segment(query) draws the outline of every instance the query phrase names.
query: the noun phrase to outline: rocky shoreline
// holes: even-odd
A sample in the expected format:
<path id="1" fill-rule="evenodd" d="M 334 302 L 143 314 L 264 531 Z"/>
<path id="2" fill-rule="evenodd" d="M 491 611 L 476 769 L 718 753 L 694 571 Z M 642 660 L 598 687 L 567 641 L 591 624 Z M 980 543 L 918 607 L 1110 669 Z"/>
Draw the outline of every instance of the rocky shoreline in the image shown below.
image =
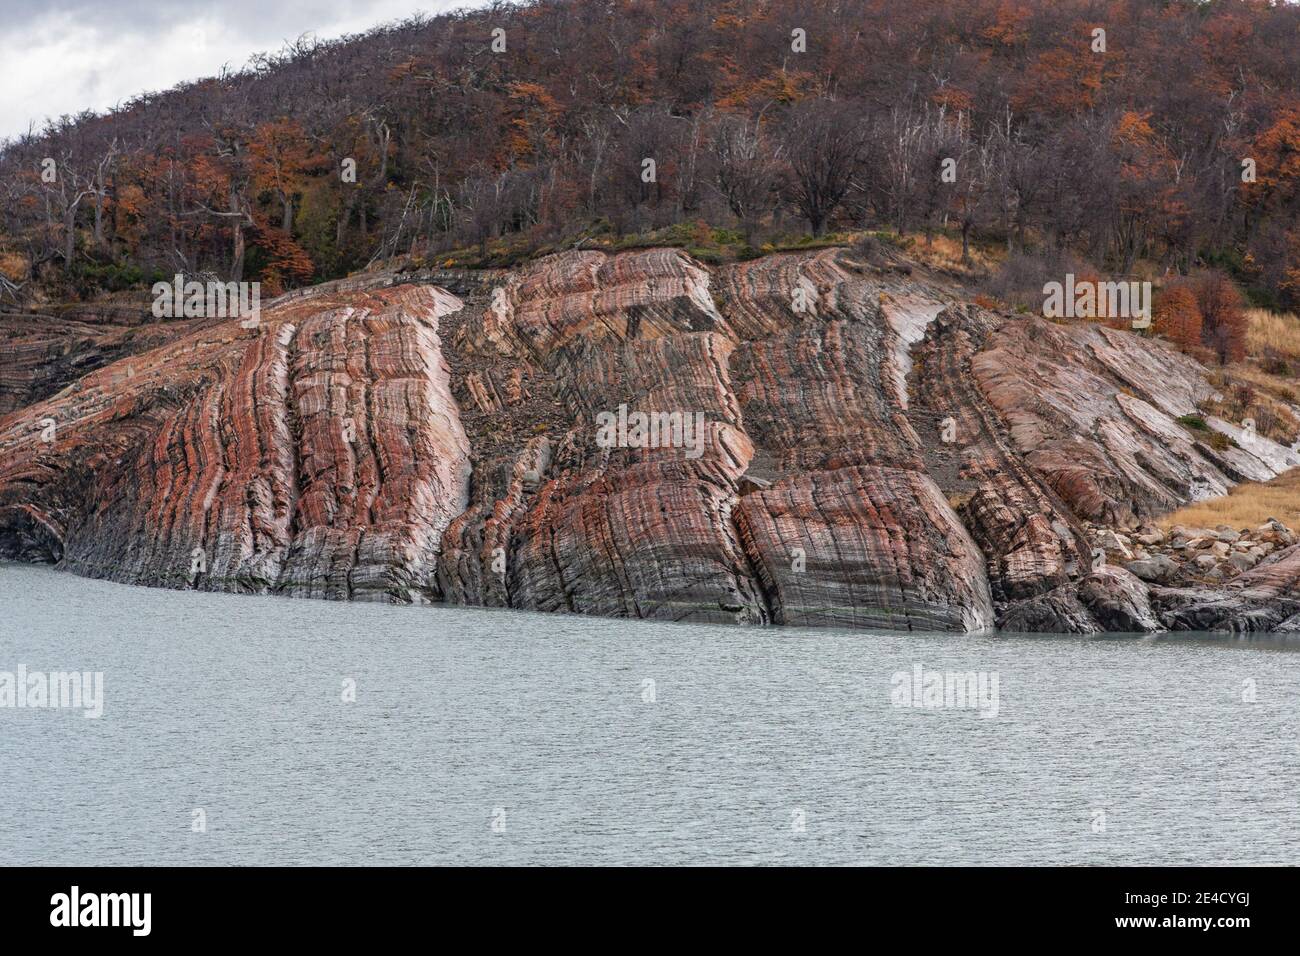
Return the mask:
<path id="1" fill-rule="evenodd" d="M 1090 526 L 1089 531 L 1096 555 L 1098 551 L 1104 552 L 1108 561 L 1118 564 L 1149 584 L 1172 586 L 1213 585 L 1229 581 L 1255 568 L 1271 556 L 1297 544 L 1297 535 L 1275 518 L 1254 529 L 1248 528 L 1237 529 L 1221 524 L 1212 529 L 1173 526 L 1168 533 L 1148 524 L 1131 534 Z"/>
<path id="2" fill-rule="evenodd" d="M 4 317 L 0 371 L 21 373 L 0 426 L 0 557 L 51 562 L 76 573 L 136 584 L 340 599 L 494 606 L 664 620 L 940 631 L 1148 632 L 1165 629 L 1296 630 L 1300 616 L 1300 550 L 1289 528 L 1156 530 L 1154 521 L 1202 493 L 1221 494 L 1243 480 L 1267 480 L 1295 463 L 1273 442 L 1207 442 L 1178 423 L 1215 394 L 1206 369 L 1158 340 L 1089 323 L 1061 324 L 986 310 L 941 276 L 831 248 L 710 267 L 673 248 L 618 253 L 565 252 L 504 272 L 377 273 L 293 294 L 265 307 L 258 329 L 235 322 L 154 324 L 129 336 L 117 328 L 65 342 L 38 317 Z M 663 424 L 669 439 L 599 441 L 597 424 L 617 413 Z M 684 420 L 700 424 L 688 443 L 671 439 Z"/>
<path id="3" fill-rule="evenodd" d="M 1224 524 L 1212 529 L 1175 525 L 1167 532 L 1148 524 L 1129 533 L 1093 526 L 1087 528 L 1093 545 L 1094 577 L 1102 576 L 1113 582 L 1109 592 L 1129 595 L 1129 611 L 1121 626 L 1108 629 L 1141 632 L 1187 630 L 1300 632 L 1300 551 L 1295 533 L 1274 518 L 1256 528 L 1235 529 Z"/>

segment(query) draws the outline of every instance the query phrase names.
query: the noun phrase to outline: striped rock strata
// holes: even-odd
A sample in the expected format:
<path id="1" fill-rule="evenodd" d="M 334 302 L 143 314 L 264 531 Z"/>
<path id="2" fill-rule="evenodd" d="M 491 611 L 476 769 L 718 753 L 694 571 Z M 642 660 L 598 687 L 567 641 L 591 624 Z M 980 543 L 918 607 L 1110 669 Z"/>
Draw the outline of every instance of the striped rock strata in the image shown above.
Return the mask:
<path id="1" fill-rule="evenodd" d="M 90 310 L 63 315 L 0 314 L 0 416 L 23 408 L 58 392 L 84 375 L 117 360 L 159 347 L 211 322 L 207 320 L 164 322 L 145 322 L 147 307 L 133 309 L 115 309 L 102 316 Z"/>
<path id="2" fill-rule="evenodd" d="M 1046 630 L 1148 630 L 1209 620 L 1194 596 L 1169 594 L 1150 604 L 1146 586 L 1120 569 L 1095 568 L 1078 517 L 1124 520 L 1180 503 L 1193 474 L 1224 485 L 1279 466 L 1247 453 L 1216 454 L 1192 441 L 1174 420 L 1208 392 L 1201 367 L 1144 338 L 1107 329 L 1002 318 L 967 304 L 943 283 L 874 269 L 839 250 L 786 254 L 709 270 L 675 249 L 622 253 L 564 252 L 506 274 L 364 276 L 277 301 L 254 330 L 233 321 L 174 331 L 175 340 L 83 375 L 61 392 L 0 418 L 0 556 L 56 561 L 77 573 L 152 585 L 324 597 L 467 604 L 687 621 L 972 631 L 999 626 Z M 1268 614 L 1214 618 L 1230 626 L 1283 625 L 1296 582 L 1280 572 L 1206 601 L 1261 601 Z M 638 441 L 638 412 L 663 428 L 662 441 Z"/>
<path id="3" fill-rule="evenodd" d="M 90 373 L 63 394 L 0 421 L 0 525 L 4 552 L 21 556 L 47 556 L 78 573 L 132 583 L 345 598 L 409 598 L 426 591 L 442 530 L 464 507 L 469 471 L 468 448 L 448 387 L 437 344 L 437 317 L 461 304 L 439 289 L 411 287 L 294 303 L 265 314 L 260 329 L 244 329 L 237 320 L 206 328 L 153 351 Z"/>
<path id="4" fill-rule="evenodd" d="M 1198 414 L 1197 404 L 1215 393 L 1198 363 L 1162 342 L 1096 324 L 1059 325 L 1038 318 L 1005 324 L 971 364 L 973 378 L 1007 426 L 1016 449 L 1081 518 L 1105 524 L 1134 527 L 1143 519 L 1169 512 L 1192 499 L 1197 482 L 1204 497 L 1223 494 L 1240 481 L 1266 481 L 1300 460 L 1262 435 L 1219 451 L 1181 426 L 1177 418 Z M 1241 432 L 1223 421 L 1209 423 L 1235 439 Z"/>

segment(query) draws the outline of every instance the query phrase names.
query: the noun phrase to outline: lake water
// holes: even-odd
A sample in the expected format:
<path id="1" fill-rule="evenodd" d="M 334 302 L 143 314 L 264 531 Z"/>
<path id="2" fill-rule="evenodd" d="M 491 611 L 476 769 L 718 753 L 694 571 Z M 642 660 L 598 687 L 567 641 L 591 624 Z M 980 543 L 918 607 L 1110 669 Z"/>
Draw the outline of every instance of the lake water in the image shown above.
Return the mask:
<path id="1" fill-rule="evenodd" d="M 78 578 L 43 568 L 0 564 L 0 671 L 86 671 L 103 673 L 103 716 L 92 720 L 70 709 L 0 707 L 0 864 L 586 864 L 755 863 L 805 864 L 1296 863 L 1300 856 L 1300 645 L 1228 639 L 931 636 L 676 625 L 467 609 L 377 606 L 141 589 Z M 979 673 L 997 681 L 997 711 L 894 706 L 895 674 L 916 668 Z M 355 701 L 344 701 L 344 681 L 355 681 Z"/>

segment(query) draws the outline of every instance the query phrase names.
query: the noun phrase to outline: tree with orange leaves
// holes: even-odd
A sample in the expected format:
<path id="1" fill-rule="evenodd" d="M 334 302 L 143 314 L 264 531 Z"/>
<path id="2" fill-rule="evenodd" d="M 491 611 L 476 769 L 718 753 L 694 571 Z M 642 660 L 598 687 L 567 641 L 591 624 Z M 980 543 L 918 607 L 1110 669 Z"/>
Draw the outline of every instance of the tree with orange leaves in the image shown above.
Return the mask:
<path id="1" fill-rule="evenodd" d="M 273 227 L 260 215 L 254 217 L 252 242 L 260 257 L 264 259 L 260 279 L 266 293 L 270 295 L 279 295 L 287 289 L 308 282 L 314 273 L 315 266 L 307 252 L 284 231 Z"/>
<path id="2" fill-rule="evenodd" d="M 1194 288 L 1185 280 L 1177 280 L 1165 287 L 1156 298 L 1152 317 L 1154 331 L 1183 348 L 1199 348 L 1202 344 L 1202 332 L 1203 320 Z"/>
<path id="3" fill-rule="evenodd" d="M 1134 262 L 1146 247 L 1162 222 L 1178 211 L 1173 199 L 1174 164 L 1168 150 L 1150 124 L 1151 114 L 1126 111 L 1117 118 L 1111 137 L 1111 151 L 1118 160 L 1117 194 L 1118 206 L 1113 232 L 1122 271 L 1129 272 Z"/>
<path id="4" fill-rule="evenodd" d="M 1206 271 L 1195 278 L 1193 285 L 1198 307 L 1202 317 L 1202 342 L 1215 352 L 1221 364 L 1239 361 L 1245 356 L 1248 323 L 1244 311 L 1242 297 L 1236 286 L 1227 275 L 1219 271 Z"/>
<path id="5" fill-rule="evenodd" d="M 1043 113 L 1071 114 L 1092 109 L 1102 88 L 1104 55 L 1092 51 L 1089 44 L 1092 26 L 1080 23 L 1072 28 L 1069 43 L 1046 51 L 1038 55 L 1025 74 L 1019 91 L 1013 99 L 1013 106 L 1019 110 L 1036 110 Z"/>
<path id="6" fill-rule="evenodd" d="M 260 191 L 272 193 L 282 208 L 281 230 L 289 236 L 293 233 L 295 203 L 307 174 L 319 161 L 313 158 L 309 140 L 299 123 L 289 120 L 279 120 L 258 125 L 249 143 L 254 186 Z"/>
<path id="7" fill-rule="evenodd" d="M 1255 138 L 1252 149 L 1256 170 L 1256 182 L 1245 184 L 1245 191 L 1263 201 L 1285 203 L 1300 196 L 1300 105 L 1292 105 L 1279 110 L 1274 121 Z"/>
<path id="8" fill-rule="evenodd" d="M 508 89 L 507 135 L 504 145 L 507 155 L 501 157 L 500 168 L 531 164 L 544 154 L 552 139 L 551 130 L 562 112 L 558 103 L 542 84 L 527 82 L 511 83 Z"/>

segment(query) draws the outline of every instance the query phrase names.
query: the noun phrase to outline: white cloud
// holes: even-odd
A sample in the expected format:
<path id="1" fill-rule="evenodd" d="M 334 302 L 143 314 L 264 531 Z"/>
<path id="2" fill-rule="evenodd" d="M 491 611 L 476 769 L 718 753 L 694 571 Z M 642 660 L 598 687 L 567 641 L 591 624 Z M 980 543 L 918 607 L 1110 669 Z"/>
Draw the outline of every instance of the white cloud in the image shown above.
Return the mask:
<path id="1" fill-rule="evenodd" d="M 140 93 L 168 89 L 181 82 L 214 75 L 226 64 L 234 70 L 245 65 L 252 54 L 274 50 L 308 32 L 325 39 L 362 31 L 384 22 L 404 18 L 419 10 L 434 12 L 480 4 L 447 0 L 303 0 L 281 7 L 273 0 L 126 0 L 111 4 L 97 0 L 52 0 L 37 7 L 27 0 L 0 0 L 0 22 L 5 22 L 3 79 L 0 83 L 0 138 L 19 135 L 51 118 L 88 109 L 104 111 Z"/>

